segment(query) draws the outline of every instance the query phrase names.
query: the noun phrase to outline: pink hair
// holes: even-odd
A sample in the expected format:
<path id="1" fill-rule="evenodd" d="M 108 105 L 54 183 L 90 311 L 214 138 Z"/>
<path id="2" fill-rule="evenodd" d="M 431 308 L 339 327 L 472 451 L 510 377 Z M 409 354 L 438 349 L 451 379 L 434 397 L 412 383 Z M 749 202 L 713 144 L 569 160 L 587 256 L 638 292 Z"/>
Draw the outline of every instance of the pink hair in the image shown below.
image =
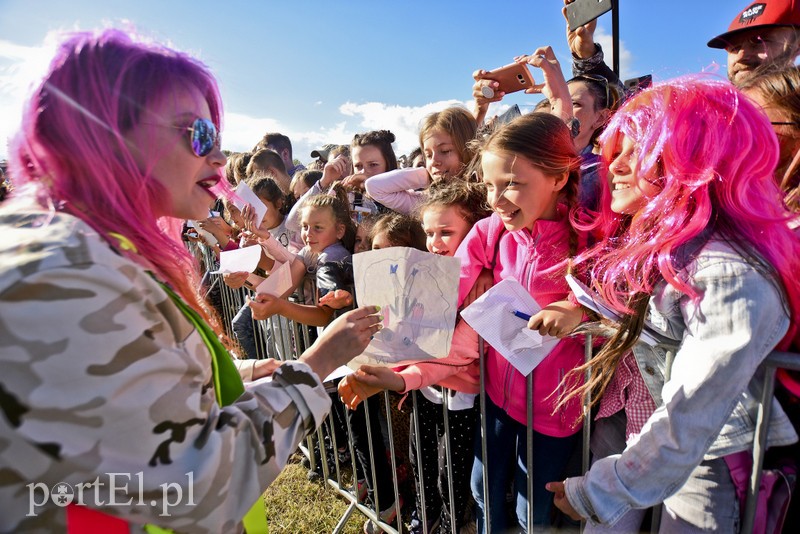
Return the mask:
<path id="1" fill-rule="evenodd" d="M 607 301 L 620 312 L 631 313 L 629 303 L 635 293 L 652 294 L 654 285 L 662 278 L 692 298 L 700 297 L 692 286 L 678 278 L 681 248 L 708 229 L 728 241 L 750 261 L 768 269 L 782 285 L 795 328 L 800 312 L 800 288 L 794 278 L 800 270 L 800 242 L 787 225 L 792 216 L 783 206 L 781 193 L 773 177 L 779 151 L 775 136 L 768 119 L 728 82 L 707 77 L 691 76 L 656 85 L 632 98 L 615 114 L 601 138 L 603 163 L 606 170 L 615 157 L 618 143 L 625 135 L 633 141 L 638 159 L 634 173 L 649 177 L 661 189 L 632 218 L 611 212 L 609 181 L 603 179 L 601 210 L 594 225 L 603 237 L 598 244 L 580 257 L 578 261 L 592 260 L 592 277 Z M 786 339 L 797 334 L 790 331 Z"/>
<path id="2" fill-rule="evenodd" d="M 139 169 L 124 134 L 147 117 L 148 107 L 158 100 L 188 87 L 196 88 L 207 101 L 213 122 L 220 128 L 222 109 L 218 88 L 212 74 L 204 65 L 184 54 L 158 45 L 136 42 L 127 34 L 117 30 L 106 30 L 99 33 L 76 33 L 61 44 L 42 83 L 34 92 L 24 112 L 21 130 L 12 143 L 10 161 L 15 182 L 34 191 L 41 205 L 70 213 L 83 220 L 112 243 L 117 243 L 109 234 L 115 232 L 127 237 L 150 264 L 158 277 L 169 284 L 187 301 L 202 313 L 201 299 L 196 291 L 198 270 L 195 262 L 179 239 L 180 221 L 156 216 L 164 202 L 169 202 L 169 194 L 147 169 Z M 147 162 L 150 167 L 158 153 Z"/>

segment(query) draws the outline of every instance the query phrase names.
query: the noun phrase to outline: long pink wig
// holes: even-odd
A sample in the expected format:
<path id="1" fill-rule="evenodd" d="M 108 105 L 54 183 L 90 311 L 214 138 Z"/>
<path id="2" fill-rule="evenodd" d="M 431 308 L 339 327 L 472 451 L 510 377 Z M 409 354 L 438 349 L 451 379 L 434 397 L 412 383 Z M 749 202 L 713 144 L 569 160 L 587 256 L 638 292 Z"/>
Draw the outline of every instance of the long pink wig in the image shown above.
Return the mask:
<path id="1" fill-rule="evenodd" d="M 582 255 L 579 261 L 591 260 L 592 279 L 607 301 L 620 312 L 631 313 L 628 304 L 635 293 L 652 294 L 654 285 L 662 278 L 692 298 L 699 298 L 695 289 L 676 276 L 680 266 L 677 259 L 682 247 L 707 229 L 729 242 L 749 259 L 771 272 L 785 293 L 793 324 L 786 340 L 795 336 L 800 310 L 800 287 L 795 279 L 800 268 L 800 241 L 786 225 L 792 215 L 784 209 L 781 193 L 773 177 L 778 158 L 778 145 L 768 119 L 728 82 L 708 77 L 693 76 L 680 78 L 657 85 L 634 96 L 615 114 L 601 138 L 603 163 L 606 169 L 614 158 L 618 142 L 625 136 L 633 141 L 638 159 L 634 172 L 659 186 L 660 190 L 633 217 L 615 214 L 610 209 L 610 183 L 604 179 L 600 213 L 595 225 L 603 237 L 596 246 Z"/>
<path id="2" fill-rule="evenodd" d="M 186 55 L 164 47 L 135 41 L 119 30 L 106 30 L 99 33 L 77 33 L 68 38 L 59 48 L 43 81 L 33 94 L 24 112 L 21 130 L 12 143 L 10 164 L 16 184 L 28 184 L 22 188 L 33 192 L 42 206 L 69 213 L 80 218 L 113 243 L 110 233 L 115 232 L 127 237 L 159 277 L 170 285 L 200 312 L 204 311 L 197 293 L 197 267 L 178 237 L 180 221 L 156 217 L 170 197 L 166 190 L 150 173 L 150 168 L 164 148 L 153 147 L 145 169 L 138 167 L 124 135 L 136 125 L 149 119 L 149 106 L 181 89 L 196 88 L 208 103 L 212 120 L 219 129 L 222 113 L 220 96 L 214 77 L 204 65 Z"/>

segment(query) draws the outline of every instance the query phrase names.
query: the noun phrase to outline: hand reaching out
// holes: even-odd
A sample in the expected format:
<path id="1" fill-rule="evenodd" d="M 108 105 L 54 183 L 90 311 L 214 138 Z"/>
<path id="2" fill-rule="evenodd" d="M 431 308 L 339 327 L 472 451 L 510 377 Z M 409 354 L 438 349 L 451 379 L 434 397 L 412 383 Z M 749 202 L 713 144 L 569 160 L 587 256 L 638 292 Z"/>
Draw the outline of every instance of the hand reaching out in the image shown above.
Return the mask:
<path id="1" fill-rule="evenodd" d="M 547 490 L 554 493 L 554 504 L 566 515 L 574 520 L 579 521 L 583 519 L 583 518 L 574 508 L 570 503 L 565 492 L 565 482 L 550 482 L 545 485 Z"/>
<path id="2" fill-rule="evenodd" d="M 229 273 L 223 273 L 223 280 L 225 284 L 229 287 L 233 289 L 238 289 L 242 287 L 245 283 L 250 273 L 244 271 L 239 272 Z"/>
<path id="3" fill-rule="evenodd" d="M 246 304 L 251 308 L 253 320 L 263 320 L 275 315 L 280 314 L 280 306 L 283 299 L 267 294 L 257 294 L 251 299 L 249 296 L 246 300 Z"/>
<path id="4" fill-rule="evenodd" d="M 400 374 L 387 367 L 371 365 L 362 365 L 356 372 L 345 377 L 338 386 L 340 396 L 347 407 L 353 410 L 363 400 L 383 390 L 400 391 L 405 390 L 405 382 Z"/>
<path id="5" fill-rule="evenodd" d="M 257 221 L 257 215 L 254 209 L 250 204 L 246 204 L 242 210 L 242 218 L 243 218 L 246 230 L 257 237 L 265 239 L 269 239 L 271 235 L 268 230 L 260 228 L 262 221 Z"/>
<path id="6" fill-rule="evenodd" d="M 580 324 L 583 316 L 583 308 L 568 301 L 560 301 L 552 303 L 531 317 L 528 323 L 528 328 L 537 331 L 542 335 L 547 335 L 560 338 L 567 336 Z"/>
<path id="7" fill-rule="evenodd" d="M 255 380 L 272 375 L 277 368 L 282 364 L 282 362 L 273 358 L 265 358 L 267 359 L 257 360 L 254 366 L 252 379 Z"/>
<path id="8" fill-rule="evenodd" d="M 322 380 L 338 367 L 347 363 L 354 357 L 362 353 L 369 343 L 372 336 L 382 328 L 382 317 L 379 306 L 364 306 L 343 314 L 327 326 L 313 345 L 300 356 L 299 360 L 306 362 Z"/>
<path id="9" fill-rule="evenodd" d="M 319 304 L 325 305 L 336 310 L 344 308 L 353 304 L 353 297 L 348 291 L 336 289 L 336 290 L 327 293 L 319 299 Z"/>

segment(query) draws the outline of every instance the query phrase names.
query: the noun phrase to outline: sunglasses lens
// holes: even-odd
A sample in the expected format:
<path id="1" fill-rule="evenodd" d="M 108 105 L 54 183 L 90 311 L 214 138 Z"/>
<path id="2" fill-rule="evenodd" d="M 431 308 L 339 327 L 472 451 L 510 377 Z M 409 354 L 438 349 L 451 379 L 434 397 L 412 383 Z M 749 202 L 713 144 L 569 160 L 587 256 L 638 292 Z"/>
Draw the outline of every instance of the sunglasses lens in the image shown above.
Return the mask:
<path id="1" fill-rule="evenodd" d="M 209 154 L 214 148 L 217 138 L 217 132 L 216 127 L 212 121 L 208 119 L 198 118 L 193 122 L 191 132 L 191 143 L 193 152 L 199 157 L 203 157 Z"/>

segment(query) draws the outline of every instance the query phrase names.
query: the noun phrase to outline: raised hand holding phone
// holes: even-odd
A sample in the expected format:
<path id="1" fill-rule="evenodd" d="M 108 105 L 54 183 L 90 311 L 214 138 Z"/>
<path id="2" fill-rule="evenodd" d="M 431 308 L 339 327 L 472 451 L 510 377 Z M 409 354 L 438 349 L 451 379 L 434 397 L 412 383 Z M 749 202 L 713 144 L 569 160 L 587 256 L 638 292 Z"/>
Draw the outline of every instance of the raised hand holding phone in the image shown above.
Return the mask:
<path id="1" fill-rule="evenodd" d="M 572 100 L 559 62 L 550 46 L 538 47 L 531 55 L 521 55 L 514 58 L 515 62 L 532 65 L 542 70 L 543 82 L 524 91 L 529 94 L 541 93 L 550 101 L 552 113 L 565 120 L 573 117 Z"/>
<path id="2" fill-rule="evenodd" d="M 571 29 L 568 15 L 568 5 L 573 4 L 576 0 L 564 0 L 565 7 L 561 9 L 566 23 L 566 35 L 569 48 L 573 55 L 580 59 L 587 59 L 594 55 L 596 51 L 594 39 L 597 23 L 596 19 L 584 25 L 579 26 L 573 30 Z"/>

